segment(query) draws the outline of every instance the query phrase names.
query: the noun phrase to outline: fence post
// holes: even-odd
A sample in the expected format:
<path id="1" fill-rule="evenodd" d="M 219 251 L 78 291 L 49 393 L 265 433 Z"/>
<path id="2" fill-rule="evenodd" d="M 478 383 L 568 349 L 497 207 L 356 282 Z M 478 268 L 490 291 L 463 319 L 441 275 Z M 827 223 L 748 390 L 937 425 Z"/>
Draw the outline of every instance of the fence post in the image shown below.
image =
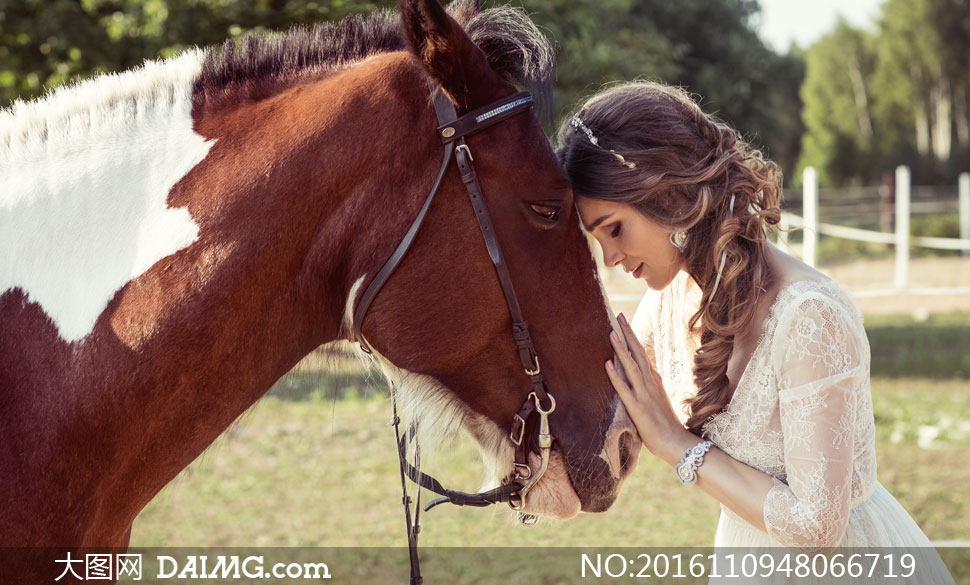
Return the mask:
<path id="1" fill-rule="evenodd" d="M 894 284 L 896 288 L 908 288 L 908 272 L 910 237 L 910 216 L 911 182 L 910 170 L 907 166 L 901 165 L 896 168 L 895 224 L 895 273 Z"/>
<path id="2" fill-rule="evenodd" d="M 803 170 L 803 216 L 804 220 L 803 233 L 803 249 L 802 256 L 804 262 L 813 267 L 817 266 L 817 250 L 819 222 L 818 217 L 818 190 L 816 168 L 809 166 Z"/>
<path id="3" fill-rule="evenodd" d="M 959 211 L 960 233 L 960 238 L 965 240 L 970 238 L 970 173 L 965 172 L 960 174 L 959 179 Z M 970 248 L 965 248 L 962 252 L 962 256 L 970 256 Z"/>

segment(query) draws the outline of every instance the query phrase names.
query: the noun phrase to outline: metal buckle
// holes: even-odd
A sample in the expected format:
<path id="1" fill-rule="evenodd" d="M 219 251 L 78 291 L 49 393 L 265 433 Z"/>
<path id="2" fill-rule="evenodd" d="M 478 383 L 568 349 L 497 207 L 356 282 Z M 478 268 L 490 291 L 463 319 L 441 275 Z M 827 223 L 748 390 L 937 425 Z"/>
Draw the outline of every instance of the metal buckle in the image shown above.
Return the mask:
<path id="1" fill-rule="evenodd" d="M 546 396 L 550 399 L 550 406 L 548 410 L 543 410 L 540 400 L 535 392 L 531 392 L 529 396 L 533 399 L 536 405 L 537 412 L 541 415 L 547 415 L 551 413 L 555 410 L 556 406 L 556 401 L 554 397 L 550 392 L 546 392 Z"/>
<path id="2" fill-rule="evenodd" d="M 551 394 L 546 393 L 550 401 L 550 408 L 544 410 L 536 392 L 531 392 L 529 396 L 535 402 L 537 411 L 540 416 L 540 421 L 538 437 L 541 458 L 539 468 L 534 472 L 530 471 L 529 479 L 516 495 L 517 501 L 510 497 L 509 504 L 512 509 L 517 511 L 522 508 L 526 495 L 538 481 L 542 478 L 548 467 L 552 445 L 554 438 L 550 431 L 548 415 L 556 409 L 556 400 Z M 514 463 L 517 471 L 520 464 Z"/>
<path id="3" fill-rule="evenodd" d="M 534 376 L 541 373 L 541 368 L 539 364 L 539 360 L 537 355 L 533 356 L 535 368 L 536 369 L 532 370 L 525 368 L 525 373 L 530 376 Z M 536 401 L 538 405 L 538 398 Z"/>
<path id="4" fill-rule="evenodd" d="M 461 144 L 456 146 L 455 150 L 456 156 L 460 150 L 464 150 L 466 154 L 470 161 L 475 161 L 472 155 L 469 147 L 465 144 Z"/>
<path id="5" fill-rule="evenodd" d="M 510 433 L 510 438 L 513 443 L 517 446 L 521 446 L 524 435 L 525 428 L 526 422 L 517 412 L 513 417 L 520 422 L 518 435 L 517 437 L 512 433 Z"/>

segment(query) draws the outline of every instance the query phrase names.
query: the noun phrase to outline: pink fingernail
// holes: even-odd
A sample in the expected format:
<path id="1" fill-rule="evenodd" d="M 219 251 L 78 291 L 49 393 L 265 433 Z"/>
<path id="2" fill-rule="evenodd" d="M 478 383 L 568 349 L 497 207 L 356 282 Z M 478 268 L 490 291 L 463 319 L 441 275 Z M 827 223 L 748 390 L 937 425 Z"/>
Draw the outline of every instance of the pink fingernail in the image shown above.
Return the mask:
<path id="1" fill-rule="evenodd" d="M 611 359 L 606 362 L 606 366 L 608 370 L 612 371 L 614 370 L 614 366 Z"/>
<path id="2" fill-rule="evenodd" d="M 623 326 L 628 325 L 626 318 L 622 312 L 618 314 L 618 320 Z"/>
<path id="3" fill-rule="evenodd" d="M 610 338 L 615 341 L 619 341 L 619 336 L 615 330 L 612 330 L 610 334 Z"/>

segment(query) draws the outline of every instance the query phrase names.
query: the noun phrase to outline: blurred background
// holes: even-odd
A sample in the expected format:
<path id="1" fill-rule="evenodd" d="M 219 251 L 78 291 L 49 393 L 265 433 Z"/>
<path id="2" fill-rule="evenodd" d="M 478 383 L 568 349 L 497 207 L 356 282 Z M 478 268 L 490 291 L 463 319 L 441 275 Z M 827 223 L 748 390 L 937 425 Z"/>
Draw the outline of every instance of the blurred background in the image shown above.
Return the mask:
<path id="1" fill-rule="evenodd" d="M 704 108 L 735 127 L 784 169 L 786 225 L 778 244 L 829 273 L 852 293 L 865 315 L 872 351 L 880 477 L 935 542 L 970 545 L 970 469 L 964 464 L 970 443 L 970 175 L 970 47 L 970 3 L 966 0 L 868 0 L 799 2 L 764 0 L 516 0 L 559 46 L 556 120 L 604 83 L 643 77 L 681 85 L 697 96 Z M 310 356 L 150 505 L 135 524 L 133 545 L 266 545 L 375 546 L 404 544 L 398 479 L 385 385 L 338 344 Z M 396 3 L 345 0 L 0 0 L 0 108 L 17 99 L 31 99 L 64 82 L 134 67 L 146 59 L 171 56 L 190 46 L 219 43 L 226 38 L 347 16 Z M 514 529 L 506 510 L 434 510 L 423 538 L 428 545 L 585 546 L 710 545 L 719 507 L 707 496 L 681 487 L 669 471 L 646 455 L 615 507 L 620 513 L 582 517 L 570 523 L 545 522 L 532 529 Z M 474 448 L 462 439 L 442 451 L 437 463 L 445 477 L 470 492 L 481 478 Z M 602 274 L 613 308 L 632 314 L 644 285 L 605 268 Z"/>

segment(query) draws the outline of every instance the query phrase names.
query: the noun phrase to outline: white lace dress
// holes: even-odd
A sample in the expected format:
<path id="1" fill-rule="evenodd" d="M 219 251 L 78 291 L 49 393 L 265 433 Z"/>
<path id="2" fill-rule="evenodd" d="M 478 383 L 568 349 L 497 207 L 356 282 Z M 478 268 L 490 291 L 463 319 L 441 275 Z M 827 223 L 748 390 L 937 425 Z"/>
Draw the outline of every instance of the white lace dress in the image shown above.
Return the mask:
<path id="1" fill-rule="evenodd" d="M 923 555 L 917 580 L 891 579 L 891 583 L 953 584 L 952 578 L 916 523 L 876 478 L 875 433 L 870 388 L 870 355 L 861 315 L 843 290 L 832 281 L 797 281 L 782 288 L 763 325 L 761 337 L 726 409 L 704 424 L 704 435 L 730 456 L 772 476 L 774 484 L 765 501 L 763 515 L 767 533 L 756 528 L 722 505 L 714 547 L 751 548 L 784 546 L 807 549 L 822 547 L 905 547 Z M 654 360 L 676 411 L 686 420 L 684 399 L 696 392 L 692 374 L 693 357 L 699 341 L 688 333 L 687 322 L 699 306 L 700 288 L 682 271 L 664 291 L 648 291 L 634 317 L 633 328 Z M 786 583 L 784 573 L 759 580 L 747 578 L 744 583 Z M 844 579 L 822 579 L 813 582 L 849 582 Z"/>

